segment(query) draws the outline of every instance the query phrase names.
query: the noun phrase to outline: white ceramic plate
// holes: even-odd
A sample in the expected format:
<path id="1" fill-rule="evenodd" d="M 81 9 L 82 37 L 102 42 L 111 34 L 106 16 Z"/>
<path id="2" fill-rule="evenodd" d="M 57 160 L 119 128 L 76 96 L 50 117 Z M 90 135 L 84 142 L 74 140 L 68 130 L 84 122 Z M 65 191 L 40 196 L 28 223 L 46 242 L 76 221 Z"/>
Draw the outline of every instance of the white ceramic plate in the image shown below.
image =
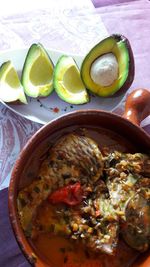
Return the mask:
<path id="1" fill-rule="evenodd" d="M 91 100 L 89 103 L 82 105 L 71 105 L 63 101 L 59 98 L 54 91 L 49 97 L 45 98 L 40 98 L 36 99 L 32 98 L 28 98 L 28 105 L 20 104 L 21 105 L 11 104 L 5 103 L 1 101 L 4 105 L 16 113 L 28 119 L 38 123 L 45 124 L 53 119 L 57 118 L 57 117 L 75 110 L 94 109 L 99 109 L 103 110 L 112 111 L 120 102 L 124 98 L 124 94 L 120 96 L 114 97 L 102 98 L 95 96 L 91 95 Z M 0 54 L 0 65 L 7 60 L 11 60 L 16 69 L 20 76 L 23 66 L 24 62 L 28 49 L 21 49 L 19 50 L 7 51 Z M 51 50 L 47 50 L 54 64 L 55 65 L 59 57 L 64 54 L 63 52 Z M 80 68 L 83 58 L 80 56 L 72 55 Z"/>

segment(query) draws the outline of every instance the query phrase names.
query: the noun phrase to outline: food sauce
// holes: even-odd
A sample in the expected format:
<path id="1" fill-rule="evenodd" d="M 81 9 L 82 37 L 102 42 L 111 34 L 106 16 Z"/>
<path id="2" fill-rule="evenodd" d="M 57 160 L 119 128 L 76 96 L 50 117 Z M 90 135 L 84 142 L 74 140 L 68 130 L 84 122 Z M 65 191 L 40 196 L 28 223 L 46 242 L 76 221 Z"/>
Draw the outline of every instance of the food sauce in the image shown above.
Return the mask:
<path id="1" fill-rule="evenodd" d="M 32 241 L 32 245 L 35 249 L 35 250 L 39 251 L 44 261 L 48 264 L 51 262 L 53 264 L 49 267 L 129 267 L 138 257 L 139 253 L 129 247 L 121 240 L 117 249 L 116 255 L 110 256 L 103 254 L 98 255 L 94 253 L 90 253 L 88 249 L 86 249 L 80 244 L 66 238 L 60 236 L 49 234 L 40 234 L 36 240 Z"/>

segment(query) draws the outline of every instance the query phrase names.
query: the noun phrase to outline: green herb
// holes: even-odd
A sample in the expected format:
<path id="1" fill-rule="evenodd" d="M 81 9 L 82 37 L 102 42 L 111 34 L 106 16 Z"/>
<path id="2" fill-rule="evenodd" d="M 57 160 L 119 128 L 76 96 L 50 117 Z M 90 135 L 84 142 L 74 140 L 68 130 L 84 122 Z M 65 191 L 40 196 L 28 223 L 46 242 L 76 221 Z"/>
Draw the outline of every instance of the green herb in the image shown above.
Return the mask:
<path id="1" fill-rule="evenodd" d="M 36 186 L 35 185 L 34 190 L 37 194 L 38 193 L 40 192 L 40 189 Z"/>
<path id="2" fill-rule="evenodd" d="M 25 230 L 25 233 L 26 237 L 30 238 L 32 233 L 32 228 L 30 226 L 29 228 Z"/>
<path id="3" fill-rule="evenodd" d="M 44 188 L 46 191 L 49 190 L 49 186 L 50 185 L 46 184 L 45 183 Z"/>
<path id="4" fill-rule="evenodd" d="M 21 198 L 19 198 L 19 201 L 22 207 L 22 208 L 26 206 L 26 204 L 27 204 L 25 200 Z"/>

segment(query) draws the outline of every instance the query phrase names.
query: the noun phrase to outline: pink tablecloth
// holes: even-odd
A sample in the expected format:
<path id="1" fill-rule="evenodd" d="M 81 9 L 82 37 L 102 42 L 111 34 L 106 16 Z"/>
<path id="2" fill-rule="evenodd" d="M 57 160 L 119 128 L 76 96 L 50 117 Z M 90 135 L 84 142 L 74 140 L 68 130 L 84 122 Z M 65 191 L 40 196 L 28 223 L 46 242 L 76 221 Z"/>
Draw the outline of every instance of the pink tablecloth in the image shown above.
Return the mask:
<path id="1" fill-rule="evenodd" d="M 0 17 L 0 32 L 1 36 L 0 41 L 0 49 L 3 50 L 10 48 L 18 48 L 28 46 L 34 42 L 42 42 L 46 47 L 59 49 L 67 52 L 80 53 L 87 51 L 91 47 L 98 42 L 100 38 L 108 33 L 121 33 L 128 37 L 131 43 L 134 52 L 136 67 L 136 73 L 134 82 L 130 90 L 140 87 L 150 88 L 150 21 L 150 2 L 146 0 L 134 1 L 109 1 L 93 0 L 94 6 L 90 0 L 82 1 L 73 1 L 61 0 L 58 5 L 54 4 L 55 1 L 49 1 L 54 6 L 49 9 L 40 9 L 24 13 L 6 15 Z M 8 187 L 11 171 L 14 163 L 21 149 L 27 141 L 42 125 L 32 122 L 17 115 L 0 104 L 0 121 L 1 125 L 0 136 L 0 188 Z M 7 189 L 0 191 L 0 223 L 0 266 L 10 267 L 29 266 L 18 247 L 9 224 L 7 205 Z M 150 121 L 148 117 L 142 124 L 146 131 L 150 133 Z M 118 112 L 123 108 L 122 103 L 119 108 L 115 111 Z"/>

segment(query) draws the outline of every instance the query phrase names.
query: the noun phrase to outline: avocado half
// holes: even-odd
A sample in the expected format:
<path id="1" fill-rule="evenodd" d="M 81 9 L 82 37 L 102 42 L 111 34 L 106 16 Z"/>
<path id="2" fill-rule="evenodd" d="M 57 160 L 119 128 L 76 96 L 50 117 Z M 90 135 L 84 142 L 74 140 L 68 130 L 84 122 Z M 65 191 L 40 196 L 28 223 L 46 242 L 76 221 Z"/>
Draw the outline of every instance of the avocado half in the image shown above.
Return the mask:
<path id="1" fill-rule="evenodd" d="M 77 65 L 75 61 L 71 56 L 63 55 L 59 58 L 54 70 L 53 80 L 53 84 L 56 92 L 59 97 L 64 101 L 71 104 L 84 104 L 88 102 L 89 102 L 89 96 L 80 76 L 80 72 Z"/>
<path id="2" fill-rule="evenodd" d="M 0 98 L 3 102 L 17 104 L 24 103 L 22 104 L 27 104 L 27 100 L 24 91 L 23 86 L 22 86 L 17 72 L 11 61 L 10 60 L 8 61 L 3 63 L 0 67 Z"/>
<path id="3" fill-rule="evenodd" d="M 37 97 L 46 97 L 52 93 L 53 89 L 53 73 L 54 65 L 49 55 L 43 45 L 39 43 L 35 44 L 32 44 L 27 53 L 24 64 L 22 73 L 21 80 L 25 92 L 28 96 L 36 98 Z"/>
<path id="4" fill-rule="evenodd" d="M 100 42 L 95 46 L 91 49 L 84 59 L 81 66 L 81 77 L 87 89 L 88 89 L 93 93 L 99 96 L 104 97 L 110 96 L 114 94 L 118 91 L 120 91 L 117 93 L 122 93 L 128 89 L 131 85 L 133 81 L 134 77 L 135 67 L 133 54 L 131 46 L 128 40 L 125 36 L 117 34 L 113 34 Z M 112 53 L 115 57 L 118 64 L 118 71 L 117 78 L 110 85 L 106 86 L 95 83 L 91 76 L 91 68 L 93 63 L 99 58 L 104 55 L 107 55 L 108 53 Z"/>

